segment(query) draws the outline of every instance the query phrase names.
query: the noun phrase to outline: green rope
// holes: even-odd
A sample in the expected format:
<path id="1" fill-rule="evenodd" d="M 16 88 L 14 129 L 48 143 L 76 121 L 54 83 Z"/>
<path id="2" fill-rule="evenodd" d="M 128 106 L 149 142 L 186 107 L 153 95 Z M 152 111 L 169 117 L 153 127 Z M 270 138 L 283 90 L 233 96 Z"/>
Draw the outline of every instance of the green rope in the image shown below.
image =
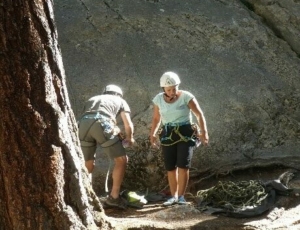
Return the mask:
<path id="1" fill-rule="evenodd" d="M 196 197 L 203 203 L 207 204 L 211 204 L 215 207 L 223 207 L 237 209 L 243 209 L 248 206 L 253 206 L 260 205 L 263 200 L 268 196 L 262 184 L 258 181 L 251 180 L 249 181 L 245 181 L 235 182 L 229 181 L 225 182 L 219 181 L 217 185 L 209 189 L 203 190 L 198 191 Z"/>
<path id="2" fill-rule="evenodd" d="M 161 143 L 161 145 L 166 146 L 170 146 L 175 144 L 181 141 L 187 142 L 194 139 L 191 138 L 194 136 L 195 136 L 195 130 L 194 132 L 191 136 L 191 137 L 184 136 L 180 133 L 179 128 L 180 127 L 178 124 L 176 127 L 175 125 L 169 136 L 163 138 L 162 140 L 170 140 L 174 142 L 171 142 L 173 143 L 167 144 Z M 181 138 L 179 139 L 180 140 L 174 141 L 173 140 L 172 137 L 173 132 L 179 136 Z"/>

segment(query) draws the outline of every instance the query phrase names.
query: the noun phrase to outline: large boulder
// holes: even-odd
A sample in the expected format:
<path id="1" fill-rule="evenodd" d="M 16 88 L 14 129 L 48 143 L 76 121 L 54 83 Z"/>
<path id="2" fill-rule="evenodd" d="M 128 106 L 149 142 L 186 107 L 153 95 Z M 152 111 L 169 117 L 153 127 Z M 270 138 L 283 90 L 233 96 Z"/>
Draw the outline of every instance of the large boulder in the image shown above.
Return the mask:
<path id="1" fill-rule="evenodd" d="M 100 94 L 104 86 L 111 83 L 121 86 L 125 93 L 125 97 L 132 109 L 132 116 L 135 126 L 135 137 L 147 138 L 150 132 L 152 109 L 152 98 L 160 91 L 159 78 L 166 71 L 176 71 L 183 81 L 180 87 L 193 93 L 204 111 L 210 136 L 210 146 L 196 149 L 192 165 L 200 172 L 223 173 L 237 168 L 273 164 L 279 164 L 299 168 L 300 130 L 300 99 L 299 18 L 300 6 L 299 1 L 269 1 L 235 0 L 205 1 L 191 0 L 187 1 L 175 0 L 113 0 L 100 1 L 92 0 L 55 0 L 55 14 L 59 39 L 66 71 L 68 88 L 73 109 L 76 116 L 80 115 L 83 102 L 93 95 Z"/>

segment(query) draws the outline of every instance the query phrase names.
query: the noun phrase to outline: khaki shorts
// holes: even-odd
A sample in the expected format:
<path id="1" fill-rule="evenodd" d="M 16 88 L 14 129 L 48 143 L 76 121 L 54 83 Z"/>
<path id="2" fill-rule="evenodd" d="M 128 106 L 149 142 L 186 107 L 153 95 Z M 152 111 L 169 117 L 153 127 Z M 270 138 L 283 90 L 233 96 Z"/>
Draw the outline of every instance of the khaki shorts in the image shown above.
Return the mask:
<path id="1" fill-rule="evenodd" d="M 82 119 L 79 124 L 79 136 L 81 147 L 85 160 L 86 161 L 91 160 L 95 160 L 96 154 L 97 145 L 101 145 L 107 141 L 107 138 L 104 136 L 103 129 L 99 120 L 91 119 Z M 112 145 L 108 147 L 102 148 L 105 154 L 107 154 L 109 158 L 113 159 L 118 157 L 125 156 L 126 156 L 126 153 L 124 148 L 122 145 L 121 141 L 118 141 Z"/>

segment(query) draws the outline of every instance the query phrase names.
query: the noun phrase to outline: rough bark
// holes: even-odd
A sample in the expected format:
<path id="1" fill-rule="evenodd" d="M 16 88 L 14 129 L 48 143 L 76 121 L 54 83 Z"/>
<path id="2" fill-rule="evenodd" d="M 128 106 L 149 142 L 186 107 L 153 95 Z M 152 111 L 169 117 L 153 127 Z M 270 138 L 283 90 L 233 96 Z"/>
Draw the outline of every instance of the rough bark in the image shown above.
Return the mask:
<path id="1" fill-rule="evenodd" d="M 78 140 L 76 122 L 69 101 L 65 80 L 65 75 L 60 51 L 57 42 L 57 33 L 53 13 L 53 2 L 48 0 L 0 0 L 0 11 L 0 56 L 0 151 L 0 229 L 99 229 L 110 229 L 111 225 L 107 220 L 101 205 L 90 185 L 86 171 L 83 165 L 83 159 Z"/>

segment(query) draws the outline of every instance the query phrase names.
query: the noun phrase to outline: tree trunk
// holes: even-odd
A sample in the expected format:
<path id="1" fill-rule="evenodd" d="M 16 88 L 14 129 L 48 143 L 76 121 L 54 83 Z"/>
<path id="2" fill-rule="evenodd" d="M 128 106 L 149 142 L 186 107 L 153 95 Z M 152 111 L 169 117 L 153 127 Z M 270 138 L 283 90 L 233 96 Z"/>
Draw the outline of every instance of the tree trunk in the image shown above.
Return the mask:
<path id="1" fill-rule="evenodd" d="M 53 11 L 53 2 L 49 0 L 0 0 L 0 56 L 0 167 L 0 229 L 12 230 L 29 229 L 50 229 L 112 229 L 111 224 L 107 220 L 99 200 L 90 185 L 78 139 L 76 122 L 70 104 L 66 87 L 65 76 L 61 55 L 57 42 L 57 34 Z"/>

